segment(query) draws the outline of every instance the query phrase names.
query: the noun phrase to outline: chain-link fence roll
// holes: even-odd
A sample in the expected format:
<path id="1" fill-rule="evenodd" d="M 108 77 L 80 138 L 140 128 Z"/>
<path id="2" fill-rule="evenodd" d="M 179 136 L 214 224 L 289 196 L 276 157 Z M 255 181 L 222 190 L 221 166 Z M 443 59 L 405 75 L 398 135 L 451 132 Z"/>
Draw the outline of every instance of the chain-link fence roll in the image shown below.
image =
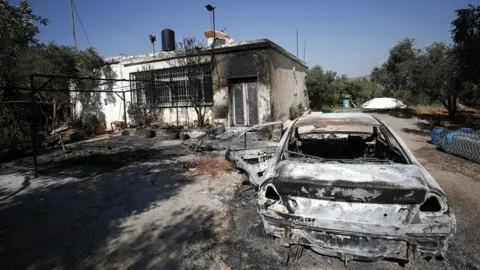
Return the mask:
<path id="1" fill-rule="evenodd" d="M 436 128 L 432 133 L 432 143 L 440 147 L 443 151 L 471 160 L 475 162 L 480 163 L 480 131 L 476 131 L 470 128 L 463 128 L 453 131 L 442 128 Z"/>

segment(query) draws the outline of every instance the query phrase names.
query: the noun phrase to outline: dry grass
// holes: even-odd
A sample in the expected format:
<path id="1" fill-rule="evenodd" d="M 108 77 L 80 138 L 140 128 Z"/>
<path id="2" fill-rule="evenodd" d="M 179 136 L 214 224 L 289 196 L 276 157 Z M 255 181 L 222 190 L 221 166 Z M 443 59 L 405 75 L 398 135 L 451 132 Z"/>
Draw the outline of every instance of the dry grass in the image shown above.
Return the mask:
<path id="1" fill-rule="evenodd" d="M 461 111 L 458 111 L 453 121 L 448 116 L 448 111 L 442 106 L 418 106 L 413 108 L 413 114 L 418 117 L 424 119 L 428 119 L 433 126 L 440 126 L 449 128 L 468 127 L 477 128 L 480 124 L 480 108 L 467 108 Z"/>
<path id="2" fill-rule="evenodd" d="M 422 106 L 413 107 L 413 110 L 414 108 L 416 114 L 423 115 L 448 115 L 448 111 L 442 106 L 430 106 L 420 105 Z M 480 109 L 476 108 L 468 108 L 460 112 L 457 113 L 462 114 L 469 114 L 473 116 L 477 116 L 480 117 Z"/>
<path id="3" fill-rule="evenodd" d="M 448 115 L 448 113 L 446 109 L 444 107 L 440 106 L 428 106 L 420 105 L 422 106 L 417 106 L 412 108 L 414 109 L 416 114 L 423 115 Z"/>
<path id="4" fill-rule="evenodd" d="M 469 113 L 477 117 L 480 117 L 480 108 L 469 108 L 464 111 L 468 113 Z"/>

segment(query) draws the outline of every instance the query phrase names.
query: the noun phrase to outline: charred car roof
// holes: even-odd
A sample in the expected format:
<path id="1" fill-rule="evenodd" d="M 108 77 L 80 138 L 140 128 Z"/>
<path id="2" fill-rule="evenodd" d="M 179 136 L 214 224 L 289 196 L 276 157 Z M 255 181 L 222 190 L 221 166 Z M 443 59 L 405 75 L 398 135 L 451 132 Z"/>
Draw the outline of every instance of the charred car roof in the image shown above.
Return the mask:
<path id="1" fill-rule="evenodd" d="M 296 121 L 295 126 L 316 125 L 355 125 L 374 126 L 378 126 L 382 125 L 378 120 L 369 114 L 363 113 L 322 113 L 324 114 L 306 115 L 301 117 Z"/>

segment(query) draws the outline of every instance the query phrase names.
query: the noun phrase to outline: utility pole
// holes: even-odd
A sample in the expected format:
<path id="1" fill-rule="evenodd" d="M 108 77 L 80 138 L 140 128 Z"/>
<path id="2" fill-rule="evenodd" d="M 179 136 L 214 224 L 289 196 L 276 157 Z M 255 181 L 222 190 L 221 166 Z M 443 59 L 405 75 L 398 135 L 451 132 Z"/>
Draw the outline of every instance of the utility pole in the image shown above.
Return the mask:
<path id="1" fill-rule="evenodd" d="M 70 8 L 71 10 L 72 24 L 73 38 L 75 49 L 77 49 L 77 45 L 75 29 L 75 22 L 73 6 L 73 0 L 70 0 Z"/>

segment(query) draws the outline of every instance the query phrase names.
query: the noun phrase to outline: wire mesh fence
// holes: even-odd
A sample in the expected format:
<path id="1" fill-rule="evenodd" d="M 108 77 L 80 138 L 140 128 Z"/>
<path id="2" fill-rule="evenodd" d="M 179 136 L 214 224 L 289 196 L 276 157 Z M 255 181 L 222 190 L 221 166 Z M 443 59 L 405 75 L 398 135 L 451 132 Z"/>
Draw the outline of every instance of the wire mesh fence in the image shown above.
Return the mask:
<path id="1" fill-rule="evenodd" d="M 18 101 L 6 101 L 0 103 L 0 161 L 6 161 L 7 159 L 11 159 L 21 157 L 23 153 L 28 153 L 32 148 L 30 119 L 32 114 L 32 110 L 30 101 L 26 101 L 22 102 Z M 39 110 L 35 110 L 35 113 L 39 113 Z"/>
<path id="2" fill-rule="evenodd" d="M 480 131 L 476 131 L 472 129 L 468 128 L 462 128 L 454 131 L 441 128 L 436 128 L 432 133 L 432 142 L 440 147 L 444 151 L 470 160 L 475 162 L 480 163 Z"/>
<path id="3" fill-rule="evenodd" d="M 4 93 L 10 94 L 9 98 L 4 98 L 0 102 L 0 161 L 16 158 L 27 155 L 32 155 L 32 168 L 37 175 L 37 154 L 44 150 L 64 143 L 63 138 L 65 132 L 74 129 L 82 130 L 86 137 L 106 130 L 106 123 L 105 108 L 118 111 L 117 118 L 127 123 L 127 103 L 136 92 L 130 89 L 130 84 L 146 81 L 139 79 L 130 80 L 122 79 L 112 79 L 89 77 L 78 77 L 43 75 L 30 75 L 30 87 L 19 87 L 7 89 Z"/>

